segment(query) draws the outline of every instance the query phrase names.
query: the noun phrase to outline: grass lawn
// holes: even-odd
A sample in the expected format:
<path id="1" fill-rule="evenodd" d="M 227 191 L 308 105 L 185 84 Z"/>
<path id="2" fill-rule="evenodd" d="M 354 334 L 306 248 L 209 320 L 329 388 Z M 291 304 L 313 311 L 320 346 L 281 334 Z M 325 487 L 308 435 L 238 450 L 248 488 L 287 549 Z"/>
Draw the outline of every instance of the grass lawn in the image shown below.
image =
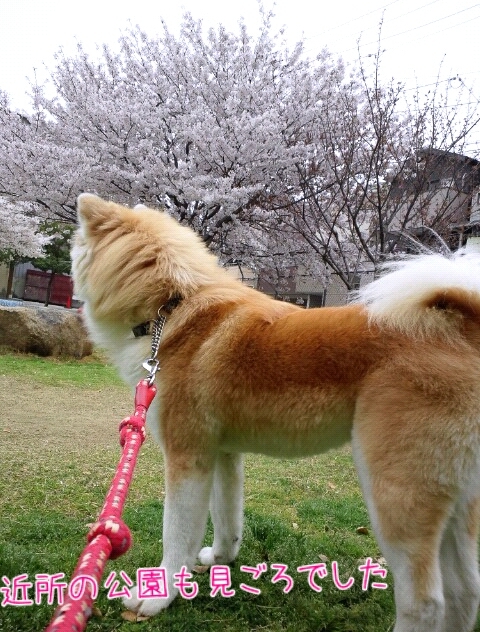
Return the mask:
<path id="1" fill-rule="evenodd" d="M 344 632 L 386 632 L 393 629 L 394 614 L 391 578 L 387 573 L 388 588 L 362 590 L 359 566 L 368 556 L 385 564 L 371 531 L 348 447 L 322 456 L 296 461 L 250 456 L 246 459 L 246 515 L 244 540 L 237 563 L 232 568 L 232 587 L 237 592 L 232 598 L 210 597 L 209 573 L 194 575 L 200 591 L 193 601 L 178 598 L 166 612 L 141 624 L 123 620 L 121 600 L 107 598 L 107 589 L 101 586 L 96 605 L 100 613 L 89 621 L 89 631 L 143 630 L 243 632 L 247 631 Z M 86 525 L 94 521 L 102 505 L 120 454 L 117 430 L 118 422 L 131 411 L 133 400 L 128 390 L 120 383 L 113 370 L 97 358 L 73 363 L 8 354 L 0 355 L 0 467 L 0 589 L 4 584 L 1 579 L 27 574 L 33 584 L 37 574 L 64 573 L 67 581 L 85 543 Z M 161 559 L 163 478 L 161 453 L 150 437 L 142 448 L 123 518 L 132 530 L 134 545 L 124 557 L 108 563 L 106 573 L 123 571 L 134 581 L 137 568 L 157 566 Z M 0 607 L 0 632 L 43 630 L 54 612 L 44 598 L 39 605 Z M 323 591 L 315 592 L 308 584 L 307 573 L 296 572 L 299 566 L 325 563 L 328 576 L 317 580 Z M 272 583 L 274 573 L 270 564 L 286 564 L 295 586 L 287 595 L 282 592 L 286 582 Z M 353 587 L 342 591 L 333 584 L 331 562 L 338 562 L 340 580 L 355 579 Z M 265 562 L 268 570 L 256 580 L 239 569 L 241 565 L 254 567 Z M 261 595 L 253 595 L 238 588 L 242 582 L 261 590 Z M 205 540 L 211 543 L 212 533 L 210 523 Z M 27 596 L 35 599 L 33 588 Z"/>

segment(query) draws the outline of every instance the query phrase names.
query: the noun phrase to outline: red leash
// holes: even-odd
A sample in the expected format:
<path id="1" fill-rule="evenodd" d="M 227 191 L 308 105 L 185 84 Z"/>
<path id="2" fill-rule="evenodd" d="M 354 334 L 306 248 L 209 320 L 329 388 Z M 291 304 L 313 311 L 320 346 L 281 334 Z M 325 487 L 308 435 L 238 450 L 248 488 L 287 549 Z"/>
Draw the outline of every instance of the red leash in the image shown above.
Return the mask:
<path id="1" fill-rule="evenodd" d="M 116 473 L 97 521 L 91 528 L 87 537 L 88 543 L 81 554 L 70 583 L 81 577 L 88 577 L 85 581 L 77 580 L 82 589 L 82 593 L 78 595 L 66 595 L 63 605 L 59 606 L 45 632 L 81 632 L 85 629 L 92 610 L 92 605 L 108 559 L 114 559 L 125 553 L 131 545 L 131 533 L 121 517 L 139 450 L 145 438 L 145 424 L 147 411 L 157 391 L 152 378 L 154 373 L 137 384 L 135 398 L 135 413 L 120 423 L 120 443 L 123 448 L 122 456 L 117 467 Z"/>

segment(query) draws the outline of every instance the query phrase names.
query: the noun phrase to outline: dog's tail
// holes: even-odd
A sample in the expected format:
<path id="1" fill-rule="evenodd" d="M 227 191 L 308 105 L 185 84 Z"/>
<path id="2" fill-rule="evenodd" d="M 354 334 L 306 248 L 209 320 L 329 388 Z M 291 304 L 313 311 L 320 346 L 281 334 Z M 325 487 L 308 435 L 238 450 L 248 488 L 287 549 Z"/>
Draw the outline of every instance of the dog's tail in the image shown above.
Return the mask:
<path id="1" fill-rule="evenodd" d="M 370 321 L 378 325 L 397 329 L 408 335 L 424 337 L 431 335 L 458 335 L 458 331 L 467 318 L 477 320 L 480 326 L 480 254 L 461 251 L 448 257 L 436 254 L 430 255 L 422 255 L 387 264 L 384 268 L 385 274 L 360 290 L 357 294 L 357 301 L 366 305 L 369 315 Z"/>

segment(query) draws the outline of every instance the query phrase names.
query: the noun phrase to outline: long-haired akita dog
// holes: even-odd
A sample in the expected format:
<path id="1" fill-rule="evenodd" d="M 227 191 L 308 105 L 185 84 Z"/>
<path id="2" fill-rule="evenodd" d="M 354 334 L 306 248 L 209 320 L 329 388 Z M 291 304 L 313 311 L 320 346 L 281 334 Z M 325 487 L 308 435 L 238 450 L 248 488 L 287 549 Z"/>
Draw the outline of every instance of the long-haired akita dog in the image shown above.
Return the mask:
<path id="1" fill-rule="evenodd" d="M 85 302 L 85 318 L 93 339 L 108 351 L 124 378 L 133 386 L 145 375 L 141 362 L 150 356 L 150 336 L 135 337 L 132 328 L 156 318 L 158 309 L 169 303 L 167 320 L 158 355 L 162 368 L 157 380 L 159 392 L 147 420 L 165 455 L 166 481 L 162 564 L 168 576 L 168 599 L 138 600 L 135 591 L 125 605 L 142 616 L 154 615 L 169 605 L 176 593 L 173 575 L 198 560 L 205 565 L 228 564 L 238 556 L 242 534 L 242 452 L 255 452 L 290 457 L 316 454 L 351 440 L 356 465 L 376 536 L 393 576 L 397 617 L 394 632 L 468 632 L 474 628 L 480 597 L 477 545 L 480 504 L 480 256 L 420 256 L 396 265 L 390 272 L 365 288 L 355 305 L 307 310 L 269 298 L 231 278 L 191 229 L 182 226 L 165 213 L 144 208 L 132 210 L 84 193 L 78 200 L 79 228 L 72 254 L 76 292 Z M 213 547 L 201 548 L 209 508 L 214 527 Z"/>

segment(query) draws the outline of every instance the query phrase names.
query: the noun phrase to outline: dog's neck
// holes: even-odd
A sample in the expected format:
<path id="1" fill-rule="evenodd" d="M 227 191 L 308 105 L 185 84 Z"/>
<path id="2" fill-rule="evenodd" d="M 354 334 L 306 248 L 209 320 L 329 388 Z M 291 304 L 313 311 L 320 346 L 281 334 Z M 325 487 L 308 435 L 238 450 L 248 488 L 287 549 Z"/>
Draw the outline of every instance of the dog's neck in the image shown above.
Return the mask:
<path id="1" fill-rule="evenodd" d="M 175 295 L 161 306 L 158 311 L 158 314 L 164 313 L 168 315 L 168 316 L 172 314 L 173 310 L 180 304 L 183 299 L 180 295 Z M 144 322 L 132 328 L 132 332 L 136 338 L 143 336 L 150 335 L 152 331 L 152 325 L 154 321 L 153 319 Z"/>

